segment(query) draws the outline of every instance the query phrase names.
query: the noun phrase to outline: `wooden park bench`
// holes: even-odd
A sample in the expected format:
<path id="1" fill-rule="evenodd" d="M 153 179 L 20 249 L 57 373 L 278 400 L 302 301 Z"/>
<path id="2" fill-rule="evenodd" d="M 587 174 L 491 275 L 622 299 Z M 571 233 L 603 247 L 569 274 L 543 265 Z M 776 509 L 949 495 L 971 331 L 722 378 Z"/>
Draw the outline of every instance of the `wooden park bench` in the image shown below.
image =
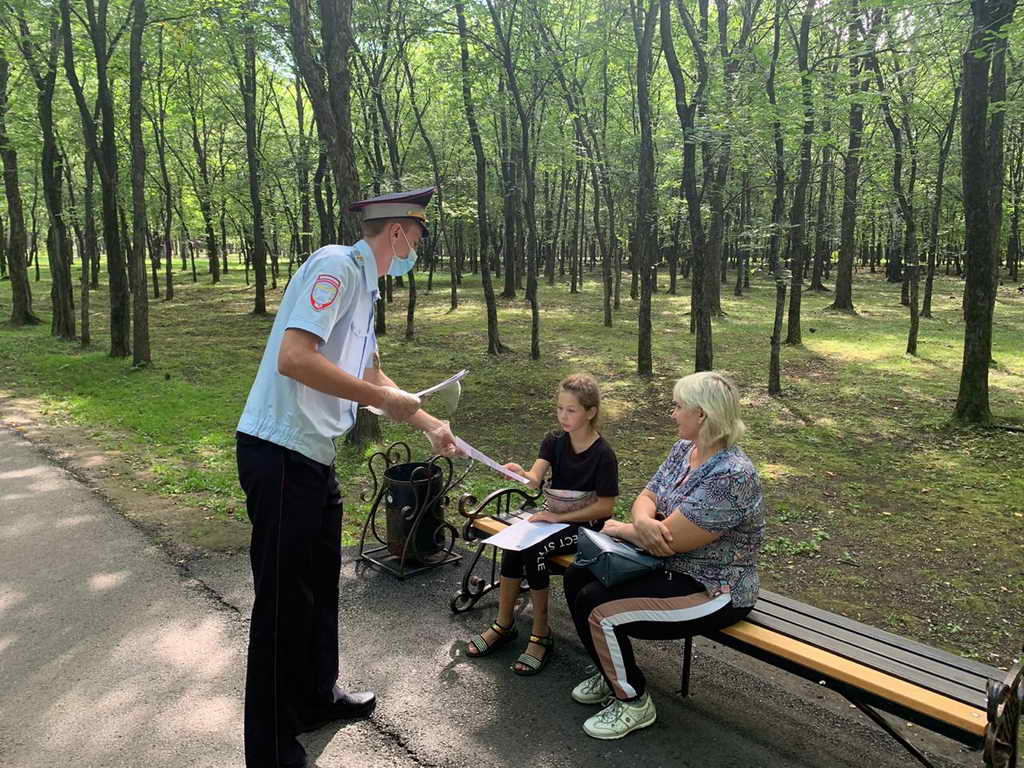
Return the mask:
<path id="1" fill-rule="evenodd" d="M 926 757 L 879 714 L 878 709 L 982 751 L 987 768 L 1015 768 L 1018 755 L 1018 730 L 1024 697 L 1024 661 L 1015 665 L 1008 673 L 976 661 L 966 659 L 762 589 L 753 611 L 741 622 L 709 635 L 710 639 L 833 690 L 844 696 L 925 766 L 932 766 Z M 452 612 L 466 612 L 499 583 L 497 559 L 483 556 L 488 548 L 479 541 L 498 532 L 535 507 L 541 495 L 510 487 L 496 491 L 479 503 L 470 494 L 463 497 L 458 508 L 466 520 L 462 537 L 476 546 L 475 555 L 467 561 L 459 591 L 450 600 Z M 688 696 L 693 638 L 684 639 L 680 693 Z M 550 557 L 553 572 L 561 572 L 573 562 L 572 554 Z M 475 573 L 482 562 L 489 571 L 489 578 Z"/>

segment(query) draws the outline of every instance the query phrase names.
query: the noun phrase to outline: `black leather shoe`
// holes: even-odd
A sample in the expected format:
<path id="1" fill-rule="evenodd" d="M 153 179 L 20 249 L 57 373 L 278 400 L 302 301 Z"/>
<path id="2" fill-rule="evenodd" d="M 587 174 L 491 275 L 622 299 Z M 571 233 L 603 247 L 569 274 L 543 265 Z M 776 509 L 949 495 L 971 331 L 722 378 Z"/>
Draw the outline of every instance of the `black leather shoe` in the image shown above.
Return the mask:
<path id="1" fill-rule="evenodd" d="M 351 693 L 343 691 L 336 685 L 333 692 L 334 700 L 332 704 L 316 709 L 303 721 L 301 733 L 316 730 L 331 722 L 343 719 L 356 719 L 368 717 L 374 710 L 376 703 L 375 693 L 368 691 Z"/>

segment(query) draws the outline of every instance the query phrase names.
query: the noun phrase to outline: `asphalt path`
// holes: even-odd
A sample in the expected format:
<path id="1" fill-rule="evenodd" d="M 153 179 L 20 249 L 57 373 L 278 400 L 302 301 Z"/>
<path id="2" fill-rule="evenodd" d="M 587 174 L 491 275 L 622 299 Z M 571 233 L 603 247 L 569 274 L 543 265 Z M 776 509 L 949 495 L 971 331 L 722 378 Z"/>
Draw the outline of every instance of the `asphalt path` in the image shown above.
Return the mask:
<path id="1" fill-rule="evenodd" d="M 91 488 L 13 431 L 0 427 L 0 765 L 4 768 L 148 768 L 243 765 L 241 724 L 246 638 L 253 590 L 246 555 L 212 555 L 178 564 Z M 485 660 L 467 658 L 463 642 L 493 619 L 493 595 L 467 614 L 451 615 L 447 603 L 459 580 L 459 566 L 448 566 L 402 581 L 361 564 L 346 550 L 340 597 L 342 681 L 349 688 L 377 690 L 380 703 L 371 721 L 330 726 L 302 738 L 319 768 L 405 768 L 409 766 L 672 766 L 676 768 L 810 766 L 893 767 L 911 764 L 877 729 L 835 695 L 704 640 L 698 640 L 689 699 L 678 697 L 679 643 L 638 643 L 638 655 L 659 711 L 656 724 L 619 742 L 588 739 L 579 728 L 592 709 L 573 703 L 568 692 L 588 671 L 559 594 L 552 594 L 556 655 L 540 677 L 518 677 L 508 669 L 521 649 L 509 646 Z M 980 766 L 981 756 L 918 729 L 903 730 L 941 766 Z M 529 633 L 529 617 L 520 617 L 521 637 Z"/>

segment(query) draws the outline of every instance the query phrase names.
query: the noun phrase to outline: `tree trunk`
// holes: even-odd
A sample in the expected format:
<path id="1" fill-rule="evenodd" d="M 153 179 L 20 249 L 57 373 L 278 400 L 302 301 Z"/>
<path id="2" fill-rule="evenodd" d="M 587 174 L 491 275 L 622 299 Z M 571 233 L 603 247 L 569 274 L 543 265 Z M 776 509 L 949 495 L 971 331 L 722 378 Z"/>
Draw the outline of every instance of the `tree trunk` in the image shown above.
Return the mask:
<path id="1" fill-rule="evenodd" d="M 801 316 L 802 282 L 806 252 L 806 199 L 810 178 L 812 141 L 814 133 L 814 109 L 812 95 L 812 85 L 808 63 L 809 33 L 816 0 L 807 0 L 801 23 L 797 47 L 798 64 L 801 75 L 801 92 L 804 115 L 800 157 L 800 169 L 794 193 L 790 216 L 790 240 L 789 244 L 791 277 L 791 290 L 788 310 L 786 344 L 802 345 Z"/>
<path id="2" fill-rule="evenodd" d="M 569 248 L 570 293 L 575 295 L 579 293 L 580 276 L 581 226 L 583 214 L 583 165 L 581 160 L 577 160 L 575 172 L 575 189 L 572 222 L 572 235 Z"/>
<path id="3" fill-rule="evenodd" d="M 214 229 L 212 186 L 209 164 L 208 137 L 209 133 L 201 102 L 202 94 L 195 93 L 192 78 L 192 67 L 186 64 L 185 73 L 191 142 L 196 161 L 198 176 L 193 175 L 194 187 L 204 225 L 206 240 L 206 248 L 212 284 L 220 283 L 221 268 L 217 240 Z"/>
<path id="4" fill-rule="evenodd" d="M 516 284 L 516 224 L 517 220 L 516 205 L 516 170 L 509 132 L 507 113 L 508 100 L 505 94 L 505 81 L 503 77 L 499 79 L 499 146 L 503 204 L 503 223 L 502 258 L 504 265 L 504 288 L 501 294 L 501 298 L 512 299 L 517 297 Z"/>
<path id="5" fill-rule="evenodd" d="M 130 354 L 130 330 L 129 293 L 125 257 L 118 217 L 118 167 L 116 126 L 113 97 L 108 74 L 108 63 L 112 52 L 108 50 L 107 5 L 100 4 L 98 14 L 90 14 L 88 28 L 96 65 L 96 83 L 102 138 L 97 135 L 96 124 L 84 96 L 84 92 L 75 70 L 70 8 L 70 0 L 61 0 L 61 11 L 64 47 L 64 62 L 66 73 L 78 106 L 87 148 L 93 155 L 100 174 L 103 209 L 104 248 L 106 253 L 109 277 L 111 357 L 123 357 Z"/>
<path id="6" fill-rule="evenodd" d="M 220 241 L 221 251 L 221 260 L 222 272 L 226 275 L 229 271 L 229 265 L 228 252 L 229 246 L 227 238 L 227 229 L 226 225 L 227 211 L 226 199 L 220 199 L 219 216 Z M 196 282 L 195 272 L 193 270 L 193 282 Z"/>
<path id="7" fill-rule="evenodd" d="M 9 233 L 7 243 L 7 258 L 12 294 L 12 312 L 9 323 L 14 326 L 39 324 L 41 320 L 33 313 L 31 290 L 26 259 L 27 249 L 27 235 L 19 183 L 17 153 L 8 137 L 6 125 L 7 101 L 7 87 L 9 79 L 9 64 L 4 50 L 0 47 L 0 157 L 3 163 L 5 192 L 9 219 Z"/>
<path id="8" fill-rule="evenodd" d="M 315 58 L 309 45 L 312 38 L 307 0 L 289 0 L 292 45 L 297 64 L 308 90 L 319 136 L 324 148 L 324 160 L 331 168 L 338 199 L 344 206 L 358 199 L 359 182 L 354 153 L 356 144 L 352 132 L 350 51 L 353 43 L 351 29 L 352 0 L 319 0 L 323 57 L 321 61 Z M 341 217 L 337 233 L 341 242 L 352 243 L 360 237 L 354 217 Z M 333 224 L 332 206 L 326 205 L 323 210 L 328 223 Z M 325 232 L 333 236 L 325 242 L 335 242 L 332 232 Z M 326 70 L 327 76 L 326 86 L 322 74 Z"/>
<path id="9" fill-rule="evenodd" d="M 30 218 L 31 224 L 29 240 L 29 257 L 28 261 L 29 265 L 34 265 L 34 282 L 40 282 L 40 267 L 38 255 L 38 218 L 37 214 L 39 193 L 38 193 L 40 170 L 36 165 L 33 169 L 33 187 L 32 202 L 30 208 Z"/>
<path id="10" fill-rule="evenodd" d="M 556 36 L 546 26 L 541 25 L 542 40 L 549 51 L 570 112 L 573 118 L 577 141 L 588 159 L 594 201 L 592 208 L 594 229 L 601 252 L 603 295 L 604 327 L 612 327 L 612 266 L 614 245 L 608 241 L 614 240 L 614 207 L 608 182 L 606 165 L 603 158 L 603 151 L 589 111 L 583 103 L 584 91 L 574 75 L 570 77 L 560 62 L 567 58 L 557 42 Z M 559 206 L 559 214 L 564 209 L 567 190 L 567 175 L 563 173 Z M 600 206 L 603 193 L 607 214 L 607 221 L 602 220 Z M 556 215 L 556 229 L 561 217 Z M 553 244 L 557 247 L 559 238 L 557 236 Z"/>
<path id="11" fill-rule="evenodd" d="M 955 130 L 956 121 L 959 110 L 960 86 L 954 88 L 954 97 L 952 110 L 943 135 L 940 140 L 940 147 L 936 180 L 936 185 L 930 223 L 925 288 L 921 315 L 926 318 L 932 318 L 931 305 L 938 247 L 939 219 L 943 197 L 944 174 L 950 148 Z"/>
<path id="12" fill-rule="evenodd" d="M 991 421 L 988 386 L 988 372 L 991 359 L 992 325 L 995 297 L 995 267 L 992 223 L 993 211 L 990 198 L 992 188 L 994 149 L 989 144 L 991 137 L 989 129 L 990 87 L 989 69 L 993 54 L 993 41 L 1002 37 L 1004 27 L 1012 21 L 1016 0 L 978 0 L 972 5 L 973 27 L 963 59 L 961 130 L 962 179 L 965 222 L 965 247 L 967 266 L 965 289 L 965 331 L 964 352 L 957 403 L 954 412 L 954 419 L 966 423 L 985 424 Z"/>
<path id="13" fill-rule="evenodd" d="M 721 304 L 721 283 L 725 281 L 727 261 L 724 256 L 726 210 L 725 189 L 731 166 L 732 128 L 727 126 L 721 134 L 714 169 L 708 180 L 711 221 L 708 243 L 707 275 L 708 279 L 708 299 L 712 316 L 724 315 Z M 722 66 L 723 99 L 726 113 L 731 114 L 735 108 L 735 83 L 742 59 L 747 48 L 759 1 L 744 0 L 740 9 L 742 21 L 740 34 L 736 45 L 730 50 L 728 37 L 729 25 L 729 0 L 715 0 L 719 41 L 718 48 Z M 706 15 L 703 6 L 707 4 L 702 2 L 702 18 Z"/>
<path id="14" fill-rule="evenodd" d="M 303 92 L 300 73 L 296 69 L 295 86 L 296 110 L 299 132 L 297 152 L 298 156 L 296 170 L 301 222 L 300 247 L 298 261 L 300 265 L 308 258 L 312 251 L 312 232 L 309 179 L 310 164 L 309 149 L 309 141 L 306 134 Z"/>
<path id="15" fill-rule="evenodd" d="M 536 189 L 534 167 L 531 161 L 530 142 L 531 122 L 520 90 L 511 47 L 512 35 L 511 20 L 507 29 L 503 27 L 494 0 L 487 0 L 487 5 L 491 16 L 508 85 L 519 120 L 520 128 L 519 158 L 522 176 L 525 182 L 525 197 L 524 201 L 527 239 L 525 252 L 527 273 L 526 297 L 531 309 L 531 359 L 536 360 L 540 359 L 540 320 L 537 287 L 538 230 L 535 212 Z"/>
<path id="16" fill-rule="evenodd" d="M 992 239 L 993 274 L 994 290 L 998 287 L 1000 274 L 1005 166 L 1004 141 L 1007 101 L 1007 80 L 1006 63 L 1010 39 L 1008 35 L 996 34 L 992 38 L 991 69 L 989 84 L 989 108 L 988 145 L 991 156 L 991 171 L 989 201 L 991 209 L 990 220 Z M 1002 0 L 1001 6 L 1010 16 L 1006 23 L 1012 20 L 1016 0 Z"/>
<path id="17" fill-rule="evenodd" d="M 253 314 L 263 315 L 267 314 L 266 299 L 266 273 L 267 247 L 265 238 L 260 174 L 259 141 L 257 134 L 256 89 L 256 47 L 254 21 L 255 5 L 247 8 L 242 32 L 244 49 L 244 62 L 236 63 L 238 82 L 243 102 L 249 194 L 252 217 L 252 259 L 255 276 L 255 290 Z"/>
<path id="18" fill-rule="evenodd" d="M 85 159 L 84 222 L 83 247 L 80 280 L 80 344 L 83 349 L 91 346 L 91 297 L 92 281 L 96 279 L 98 270 L 98 251 L 93 204 L 94 170 L 93 159 L 90 153 L 86 152 Z"/>
<path id="19" fill-rule="evenodd" d="M 552 222 L 554 211 L 554 207 L 552 203 L 552 183 L 550 171 L 545 170 L 544 175 L 542 200 L 541 205 L 543 212 L 541 227 L 541 241 L 540 245 L 544 266 L 544 275 L 548 286 L 555 286 L 555 264 L 552 237 Z"/>
<path id="20" fill-rule="evenodd" d="M 831 241 L 827 228 L 829 191 L 831 187 L 832 148 L 830 139 L 822 148 L 820 156 L 821 164 L 815 222 L 815 241 L 810 290 L 817 292 L 824 292 L 828 290 L 822 282 L 826 259 L 831 259 Z M 830 78 L 826 84 L 824 117 L 822 131 L 824 136 L 831 137 L 832 126 L 831 121 L 831 103 L 834 98 L 834 89 Z M 837 69 L 833 68 L 831 73 L 834 78 Z"/>
<path id="21" fill-rule="evenodd" d="M 704 98 L 700 85 L 689 103 L 686 97 L 686 81 L 674 47 L 672 33 L 670 0 L 661 0 L 661 17 L 660 26 L 663 52 L 673 80 L 676 112 L 680 122 L 684 142 L 683 161 L 683 185 L 687 203 L 687 213 L 691 236 L 692 275 L 691 284 L 691 330 L 696 333 L 695 356 L 695 371 L 710 370 L 713 366 L 713 346 L 710 310 L 706 298 L 706 242 L 696 181 L 696 138 L 694 130 L 695 111 Z M 679 10 L 691 40 L 697 38 L 693 23 L 684 5 L 680 3 Z M 695 46 L 699 67 L 706 68 L 701 47 Z M 699 80 L 706 83 L 706 76 Z"/>
<path id="22" fill-rule="evenodd" d="M 1012 207 L 1010 230 L 1010 237 L 1007 250 L 1007 257 L 1008 277 L 1015 282 L 1019 280 L 1019 269 L 1022 256 L 1021 228 L 1020 224 L 1022 201 L 1024 197 L 1024 122 L 1018 122 L 1015 137 L 1010 176 L 1010 184 Z"/>
<path id="23" fill-rule="evenodd" d="M 777 396 L 782 393 L 781 382 L 781 342 L 783 321 L 787 288 L 785 279 L 777 273 L 775 282 L 776 286 L 776 299 L 774 321 L 770 344 L 770 355 L 768 393 L 772 396 Z"/>
<path id="24" fill-rule="evenodd" d="M 772 222 L 769 246 L 769 265 L 774 275 L 776 288 L 776 299 L 773 331 L 770 342 L 768 389 L 769 395 L 776 396 L 781 395 L 781 338 L 786 295 L 786 284 L 785 275 L 778 253 L 781 236 L 781 223 L 784 204 L 784 191 L 785 177 L 783 136 L 780 121 L 777 117 L 773 120 L 774 166 L 774 181 L 775 191 L 772 210 Z M 780 47 L 781 23 L 781 0 L 776 0 L 773 24 L 773 47 L 771 63 L 766 83 L 766 91 L 773 110 L 778 106 L 775 88 L 775 79 Z"/>
<path id="25" fill-rule="evenodd" d="M 637 374 L 644 376 L 653 375 L 651 311 L 651 268 L 654 263 L 657 244 L 657 203 L 655 191 L 655 175 L 650 92 L 650 81 L 653 67 L 652 43 L 660 6 L 656 1 L 649 4 L 641 0 L 643 4 L 632 3 L 630 8 L 633 19 L 634 36 L 637 44 L 637 65 L 636 76 L 638 115 L 640 130 L 636 234 L 637 232 L 636 267 L 640 277 L 640 300 L 638 324 Z"/>
<path id="26" fill-rule="evenodd" d="M 745 170 L 742 175 L 742 180 L 740 224 L 740 240 L 737 244 L 736 269 L 737 273 L 734 289 L 734 295 L 742 298 L 744 285 L 749 286 L 749 269 L 750 251 L 746 233 L 750 229 L 751 207 L 751 174 L 749 170 Z"/>
<path id="27" fill-rule="evenodd" d="M 333 213 L 324 202 L 324 180 L 328 172 L 326 151 L 321 151 L 313 179 L 313 196 L 318 218 L 320 232 L 319 241 L 319 246 L 337 242 L 337 237 L 335 231 Z"/>
<path id="28" fill-rule="evenodd" d="M 881 10 L 875 11 L 866 31 L 866 39 L 862 42 L 860 38 L 861 21 L 858 2 L 854 0 L 850 15 L 848 47 L 851 53 L 849 64 L 850 71 L 849 90 L 851 99 L 849 117 L 848 146 L 844 167 L 843 199 L 841 211 L 840 251 L 835 284 L 835 299 L 830 308 L 851 313 L 855 311 L 852 296 L 853 268 L 856 255 L 855 233 L 857 212 L 862 140 L 864 127 L 864 107 L 861 95 L 868 90 L 870 79 L 864 75 L 865 63 L 865 54 L 855 55 L 863 46 L 870 52 L 874 50 L 874 36 Z"/>
<path id="29" fill-rule="evenodd" d="M 71 249 L 63 207 L 63 165 L 57 142 L 54 123 L 53 102 L 57 62 L 60 50 L 60 31 L 55 17 L 48 19 L 49 46 L 45 54 L 33 41 L 28 23 L 20 14 L 17 18 L 21 35 L 17 42 L 36 86 L 37 112 L 42 136 L 41 171 L 44 198 L 49 216 L 49 226 L 47 236 L 47 254 L 51 273 L 52 335 L 69 340 L 75 338 L 75 322 L 73 302 L 73 290 L 70 271 Z M 38 280 L 39 263 L 37 255 L 36 266 Z"/>
<path id="30" fill-rule="evenodd" d="M 433 140 L 427 131 L 422 119 L 426 108 L 420 109 L 417 102 L 414 77 L 407 56 L 402 52 L 402 58 L 409 90 L 410 104 L 413 110 L 417 127 L 423 140 L 431 166 L 436 191 L 438 216 L 429 247 L 431 264 L 438 253 L 440 243 L 447 236 L 446 215 L 444 203 L 444 191 L 442 187 L 442 171 Z M 459 272 L 456 258 L 449 257 L 450 283 L 450 311 L 456 310 L 459 305 L 458 294 Z M 409 316 L 411 324 L 414 303 L 414 286 L 411 282 L 409 298 L 410 304 Z M 452 253 L 461 253 L 461 248 L 451 248 Z M 410 328 L 406 335 L 412 332 Z"/>
<path id="31" fill-rule="evenodd" d="M 919 326 L 918 295 L 919 273 L 917 238 L 917 223 L 914 205 L 914 191 L 917 169 L 916 142 L 911 120 L 911 98 L 904 83 L 904 71 L 896 52 L 891 53 L 894 73 L 892 83 L 886 87 L 877 57 L 873 54 L 871 59 L 881 99 L 883 116 L 893 138 L 894 157 L 893 168 L 893 186 L 904 228 L 904 239 L 902 254 L 906 267 L 904 286 L 906 297 L 905 303 L 910 309 L 910 325 L 908 337 L 907 354 L 917 355 L 917 337 Z M 899 95 L 899 122 L 894 118 L 892 94 Z M 909 156 L 909 176 L 905 186 L 903 176 L 905 153 Z"/>
<path id="32" fill-rule="evenodd" d="M 488 354 L 498 354 L 509 350 L 501 341 L 498 326 L 496 302 L 491 276 L 490 231 L 487 214 L 487 179 L 486 160 L 479 128 L 476 118 L 470 82 L 468 42 L 468 36 L 464 12 L 464 2 L 455 2 L 455 8 L 458 21 L 463 104 L 476 162 L 477 208 L 481 279 L 485 300 L 488 334 Z"/>
<path id="33" fill-rule="evenodd" d="M 143 36 L 146 20 L 146 0 L 132 0 L 133 13 L 130 40 L 130 77 L 129 118 L 131 153 L 131 178 L 133 225 L 133 238 L 131 262 L 133 322 L 133 367 L 145 366 L 151 362 L 148 315 L 148 294 L 146 284 L 147 227 L 145 193 L 145 150 L 142 132 L 142 75 L 143 65 L 142 52 Z"/>
<path id="34" fill-rule="evenodd" d="M 320 0 L 320 9 L 323 49 L 323 63 L 327 72 L 327 93 L 334 120 L 335 130 L 328 154 L 334 174 L 337 200 L 343 208 L 359 198 L 359 178 L 354 154 L 356 143 L 353 136 L 351 114 L 351 87 L 350 52 L 353 45 L 351 26 L 353 0 Z M 354 243 L 360 238 L 359 230 L 355 217 L 343 215 L 339 222 L 338 231 L 341 242 Z"/>
<path id="35" fill-rule="evenodd" d="M 160 248 L 164 260 L 165 274 L 165 301 L 174 299 L 173 260 L 171 237 L 174 203 L 172 189 L 167 162 L 166 117 L 166 94 L 163 88 L 164 53 L 163 26 L 157 28 L 157 43 L 158 58 L 156 80 L 157 116 L 150 114 L 161 174 L 162 190 L 164 202 Z M 207 215 L 203 218 L 207 226 L 208 242 L 212 231 L 208 204 Z M 218 260 L 215 255 L 210 261 L 211 273 L 218 265 Z M 219 268 L 216 276 L 219 280 Z"/>
<path id="36" fill-rule="evenodd" d="M 405 337 L 408 340 L 412 340 L 415 335 L 415 311 L 417 300 L 417 291 L 414 270 L 407 273 L 408 283 L 408 298 L 406 322 Z M 435 244 L 432 242 L 429 247 L 433 248 Z"/>

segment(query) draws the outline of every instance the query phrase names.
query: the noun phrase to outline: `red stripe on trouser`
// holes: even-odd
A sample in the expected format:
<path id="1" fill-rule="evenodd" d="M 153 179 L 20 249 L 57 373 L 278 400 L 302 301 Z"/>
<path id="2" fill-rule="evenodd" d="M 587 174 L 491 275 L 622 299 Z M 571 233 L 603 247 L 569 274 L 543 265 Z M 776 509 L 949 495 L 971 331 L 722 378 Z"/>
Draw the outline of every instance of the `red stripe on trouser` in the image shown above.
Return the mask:
<path id="1" fill-rule="evenodd" d="M 617 626 L 638 621 L 677 623 L 703 617 L 714 612 L 717 608 L 709 610 L 712 599 L 704 592 L 668 598 L 626 598 L 607 602 L 596 607 L 588 618 L 593 643 L 601 668 L 618 698 L 627 699 L 633 698 L 638 694 L 626 679 L 621 650 L 615 632 Z"/>

